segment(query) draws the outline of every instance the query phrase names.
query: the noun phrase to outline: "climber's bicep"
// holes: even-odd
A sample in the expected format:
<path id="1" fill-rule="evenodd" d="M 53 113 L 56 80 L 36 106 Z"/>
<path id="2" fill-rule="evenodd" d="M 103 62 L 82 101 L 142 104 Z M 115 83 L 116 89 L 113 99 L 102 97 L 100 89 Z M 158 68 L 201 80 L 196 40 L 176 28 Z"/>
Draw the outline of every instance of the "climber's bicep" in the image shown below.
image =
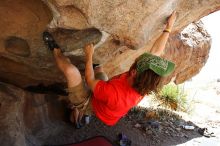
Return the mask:
<path id="1" fill-rule="evenodd" d="M 93 92 L 95 88 L 95 87 L 100 80 L 87 80 L 87 83 L 89 87 Z"/>

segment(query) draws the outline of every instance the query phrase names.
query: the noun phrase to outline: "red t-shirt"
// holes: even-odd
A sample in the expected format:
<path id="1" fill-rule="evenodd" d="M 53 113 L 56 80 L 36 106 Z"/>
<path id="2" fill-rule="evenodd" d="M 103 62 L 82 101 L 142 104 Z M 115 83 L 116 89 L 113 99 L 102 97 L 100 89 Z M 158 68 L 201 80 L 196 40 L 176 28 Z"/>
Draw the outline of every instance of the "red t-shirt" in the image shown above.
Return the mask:
<path id="1" fill-rule="evenodd" d="M 93 110 L 97 117 L 107 125 L 112 126 L 134 106 L 142 99 L 142 96 L 137 92 L 128 84 L 127 77 L 127 72 L 113 78 L 107 82 L 103 81 L 99 81 L 96 85 L 94 91 L 92 99 Z"/>

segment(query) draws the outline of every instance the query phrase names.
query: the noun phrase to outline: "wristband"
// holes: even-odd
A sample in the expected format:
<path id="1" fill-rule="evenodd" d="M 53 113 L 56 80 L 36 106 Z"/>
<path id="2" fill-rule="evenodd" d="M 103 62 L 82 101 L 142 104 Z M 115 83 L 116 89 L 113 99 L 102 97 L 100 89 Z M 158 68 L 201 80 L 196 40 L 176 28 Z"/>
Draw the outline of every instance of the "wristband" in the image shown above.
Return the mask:
<path id="1" fill-rule="evenodd" d="M 166 32 L 170 33 L 171 31 L 171 29 L 166 29 L 162 32 Z"/>

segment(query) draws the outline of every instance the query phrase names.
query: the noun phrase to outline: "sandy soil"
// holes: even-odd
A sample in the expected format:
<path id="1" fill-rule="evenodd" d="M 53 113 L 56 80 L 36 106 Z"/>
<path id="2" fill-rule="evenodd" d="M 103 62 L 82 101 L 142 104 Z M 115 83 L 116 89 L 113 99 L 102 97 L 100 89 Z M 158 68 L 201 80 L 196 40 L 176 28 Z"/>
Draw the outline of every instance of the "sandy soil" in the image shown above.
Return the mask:
<path id="1" fill-rule="evenodd" d="M 82 141 L 82 140 L 101 135 L 107 137 L 114 145 L 118 145 L 118 133 L 124 133 L 132 142 L 132 146 L 165 146 L 178 145 L 189 146 L 193 145 L 200 146 L 206 145 L 219 146 L 220 144 L 220 106 L 219 102 L 220 98 L 219 94 L 220 88 L 219 84 L 215 83 L 214 84 L 196 88 L 196 85 L 186 85 L 187 90 L 190 90 L 189 97 L 193 102 L 193 109 L 190 114 L 184 113 L 178 113 L 167 110 L 153 109 L 149 107 L 149 101 L 144 108 L 137 107 L 133 109 L 114 126 L 110 127 L 105 125 L 100 121 L 93 116 L 89 124 L 80 129 L 75 129 L 71 123 L 66 122 L 54 121 L 50 126 L 35 134 L 37 140 L 42 142 L 41 145 L 59 145 L 73 143 Z M 214 132 L 215 137 L 207 138 L 203 136 L 198 133 L 198 129 L 207 127 L 210 132 Z M 193 130 L 186 130 L 181 127 L 184 125 L 190 125 L 196 128 Z M 52 133 L 47 137 L 43 137 L 45 132 Z M 155 112 L 155 115 L 151 117 L 148 116 Z M 197 90 L 192 90 L 191 86 L 192 88 Z M 33 142 L 33 139 L 29 140 Z M 144 105 L 142 102 L 142 106 Z"/>
<path id="2" fill-rule="evenodd" d="M 75 129 L 71 124 L 56 122 L 58 123 L 54 123 L 54 128 L 50 128 L 57 131 L 56 132 L 50 131 L 52 133 L 59 133 L 55 135 L 51 134 L 49 137 L 40 139 L 44 141 L 43 145 L 57 145 L 78 142 L 91 137 L 101 135 L 107 137 L 115 145 L 117 145 L 117 135 L 120 133 L 124 133 L 132 142 L 132 146 L 138 146 L 167 145 L 175 145 L 183 143 L 188 141 L 194 138 L 201 137 L 196 130 L 184 130 L 180 125 L 186 124 L 195 126 L 193 123 L 189 122 L 188 123 L 182 119 L 175 116 L 170 115 L 162 113 L 164 117 L 157 120 L 152 120 L 155 122 L 157 121 L 159 123 L 159 127 L 155 127 L 151 124 L 149 124 L 149 120 L 144 119 L 146 111 L 147 113 L 147 109 L 140 111 L 140 109 L 131 112 L 125 117 L 121 119 L 119 123 L 112 127 L 105 126 L 104 124 L 94 117 L 92 119 L 90 124 L 80 129 Z"/>

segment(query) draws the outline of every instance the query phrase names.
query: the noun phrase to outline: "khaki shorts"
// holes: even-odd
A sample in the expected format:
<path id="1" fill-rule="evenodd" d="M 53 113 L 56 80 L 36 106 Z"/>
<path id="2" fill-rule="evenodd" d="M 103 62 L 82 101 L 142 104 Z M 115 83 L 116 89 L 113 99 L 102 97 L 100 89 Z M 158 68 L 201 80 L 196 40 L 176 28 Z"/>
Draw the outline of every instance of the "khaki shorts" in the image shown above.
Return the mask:
<path id="1" fill-rule="evenodd" d="M 87 115 L 92 115 L 93 113 L 91 99 L 92 93 L 91 91 L 86 84 L 85 79 L 83 79 L 81 83 L 78 85 L 74 87 L 69 88 L 67 89 L 69 101 L 70 101 L 70 108 L 77 108 L 82 111 Z M 99 72 L 95 74 L 95 78 L 99 80 L 102 80 L 107 81 L 108 79 L 107 75 L 103 72 Z"/>

